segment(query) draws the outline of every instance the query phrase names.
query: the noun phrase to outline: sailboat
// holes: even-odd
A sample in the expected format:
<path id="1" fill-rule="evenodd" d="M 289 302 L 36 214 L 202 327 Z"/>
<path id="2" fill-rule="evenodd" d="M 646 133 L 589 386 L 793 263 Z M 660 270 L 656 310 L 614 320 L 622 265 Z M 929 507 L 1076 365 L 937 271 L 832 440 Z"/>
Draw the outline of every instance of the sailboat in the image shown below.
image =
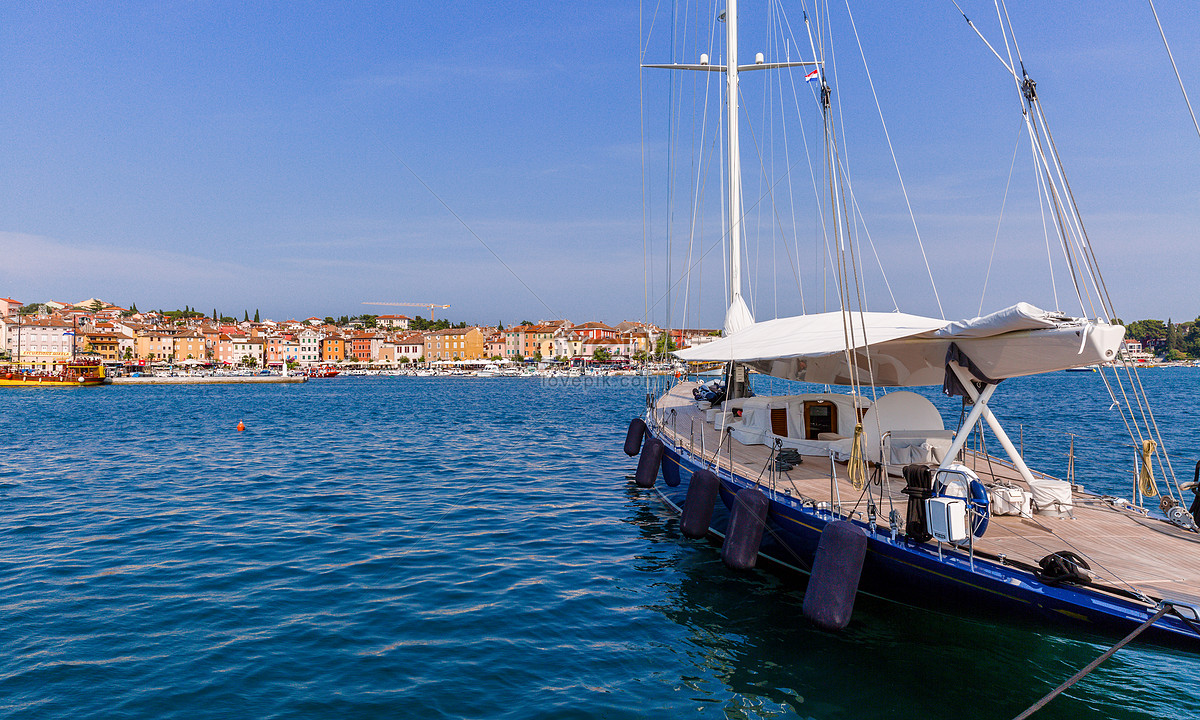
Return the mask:
<path id="1" fill-rule="evenodd" d="M 722 338 L 673 352 L 680 361 L 723 368 L 723 382 L 703 384 L 683 378 L 647 395 L 646 413 L 630 422 L 624 451 L 639 458 L 635 480 L 680 514 L 683 535 L 720 541 L 722 558 L 735 571 L 766 564 L 809 575 L 804 612 L 821 627 L 838 630 L 849 624 L 859 591 L 950 612 L 986 612 L 994 618 L 1031 618 L 1058 626 L 1117 632 L 1145 629 L 1146 637 L 1200 647 L 1200 535 L 1194 522 L 1200 500 L 1187 507 L 1150 411 L 1137 406 L 1146 394 L 1120 351 L 1124 333 L 1113 310 L 1047 128 L 1034 82 L 1019 63 L 992 50 L 1015 79 L 1045 198 L 1071 266 L 1080 301 L 1097 309 L 1088 319 L 1023 303 L 960 321 L 868 310 L 860 298 L 853 214 L 830 103 L 833 92 L 825 58 L 808 31 L 812 60 L 765 59 L 739 65 L 737 0 L 726 0 L 723 62 L 645 63 L 644 68 L 720 73 L 724 81 L 724 207 L 729 291 Z M 823 120 L 829 215 L 825 222 L 836 259 L 840 310 L 756 321 L 745 299 L 742 269 L 745 208 L 739 143 L 739 75 L 753 71 L 798 72 L 815 82 Z M 1098 493 L 1030 467 L 993 408 L 1005 379 L 1090 367 L 1104 367 L 1107 386 L 1139 452 L 1138 482 L 1132 501 Z M 906 388 L 940 386 L 946 396 L 962 402 L 961 421 L 949 428 L 931 400 Z M 791 395 L 755 395 L 755 376 L 815 384 Z M 1155 470 L 1169 487 L 1159 495 Z"/>

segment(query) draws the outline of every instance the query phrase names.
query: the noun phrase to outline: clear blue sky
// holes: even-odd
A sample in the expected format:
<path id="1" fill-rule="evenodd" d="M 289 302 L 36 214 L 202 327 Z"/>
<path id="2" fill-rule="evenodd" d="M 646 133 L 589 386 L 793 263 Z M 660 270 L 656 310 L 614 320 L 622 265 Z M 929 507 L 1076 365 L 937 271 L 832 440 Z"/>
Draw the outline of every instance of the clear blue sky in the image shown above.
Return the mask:
<path id="1" fill-rule="evenodd" d="M 637 3 L 512 2 L 378 3 L 285 2 L 7 3 L 0 7 L 0 94 L 3 170 L 0 174 L 0 293 L 24 301 L 101 298 L 142 308 L 191 306 L 240 316 L 245 309 L 278 318 L 382 312 L 362 300 L 450 303 L 449 318 L 484 323 L 563 316 L 576 321 L 638 319 L 644 310 Z M 1121 315 L 1189 319 L 1200 313 L 1200 146 L 1146 2 L 1055 6 L 1016 2 L 1009 8 Z M 995 61 L 949 3 L 855 3 L 856 19 L 947 312 L 952 317 L 973 316 L 980 302 L 976 275 L 987 262 L 1019 121 L 1012 89 Z M 906 266 L 912 231 L 891 205 L 871 232 L 877 245 L 903 247 L 890 278 L 902 310 L 936 315 L 927 281 Z M 1158 7 L 1188 90 L 1200 102 L 1200 4 L 1160 0 Z M 892 161 L 869 142 L 849 142 L 860 196 L 898 197 Z M 1023 297 L 1038 301 L 1042 294 L 1020 258 L 996 267 L 984 311 Z M 992 4 L 967 1 L 963 8 L 995 38 Z M 864 106 L 863 121 L 846 132 L 879 132 L 873 106 Z M 846 67 L 859 66 L 852 36 L 837 48 Z M 719 291 L 697 322 L 719 326 Z M 531 293 L 453 215 L 457 214 L 535 293 Z M 1031 184 L 1027 161 L 1014 178 L 1014 195 Z M 753 26 L 742 33 L 743 53 L 757 51 Z M 444 200 L 450 212 L 405 169 L 405 164 Z M 1019 233 L 1022 215 L 1014 204 L 1006 213 Z"/>

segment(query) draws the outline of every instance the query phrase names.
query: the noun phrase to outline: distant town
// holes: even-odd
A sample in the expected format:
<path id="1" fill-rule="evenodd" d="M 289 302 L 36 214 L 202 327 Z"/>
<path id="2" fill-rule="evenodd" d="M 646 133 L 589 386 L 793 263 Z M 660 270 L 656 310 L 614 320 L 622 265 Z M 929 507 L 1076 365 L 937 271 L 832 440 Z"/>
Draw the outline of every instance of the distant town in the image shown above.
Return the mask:
<path id="1" fill-rule="evenodd" d="M 624 364 L 640 362 L 672 350 L 711 341 L 721 335 L 717 329 L 664 329 L 646 322 L 626 321 L 613 326 L 593 321 L 576 324 L 567 320 L 525 321 L 512 326 L 480 326 L 392 314 L 273 320 L 245 310 L 242 318 L 203 313 L 187 306 L 182 310 L 139 311 L 135 304 L 126 308 L 95 298 L 73 303 L 50 301 L 26 304 L 11 298 L 0 298 L 0 362 L 45 369 L 80 356 L 92 356 L 111 366 L 139 366 L 171 364 L 265 368 L 307 368 L 324 365 L 364 364 L 379 367 L 397 367 L 413 363 L 547 362 Z M 1123 352 L 1128 359 L 1143 364 L 1177 363 L 1200 358 L 1200 322 L 1141 320 L 1128 323 Z"/>
<path id="2" fill-rule="evenodd" d="M 633 320 L 610 326 L 602 322 L 526 321 L 510 327 L 476 326 L 395 314 L 273 320 L 245 311 L 242 318 L 201 313 L 191 308 L 169 311 L 139 311 L 135 304 L 127 308 L 94 298 L 74 303 L 50 301 L 24 304 L 12 298 L 0 298 L 0 361 L 32 367 L 51 367 L 81 355 L 101 358 L 106 365 L 142 366 L 164 364 L 237 366 L 251 368 L 298 368 L 359 363 L 391 368 L 411 363 L 508 361 L 624 363 L 638 362 L 654 354 L 713 340 L 719 330 L 668 330 Z"/>

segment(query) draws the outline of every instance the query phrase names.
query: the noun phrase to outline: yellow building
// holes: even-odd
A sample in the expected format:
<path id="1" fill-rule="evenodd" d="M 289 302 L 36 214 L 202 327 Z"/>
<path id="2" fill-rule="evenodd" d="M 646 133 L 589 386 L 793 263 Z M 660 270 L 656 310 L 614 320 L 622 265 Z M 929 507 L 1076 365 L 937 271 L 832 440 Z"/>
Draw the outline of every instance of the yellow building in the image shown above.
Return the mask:
<path id="1" fill-rule="evenodd" d="M 181 360 L 190 358 L 200 360 L 208 359 L 207 346 L 203 335 L 194 331 L 189 331 L 172 337 L 173 352 L 175 360 Z"/>
<path id="2" fill-rule="evenodd" d="M 524 327 L 521 336 L 521 350 L 520 354 L 526 358 L 531 358 L 538 356 L 544 359 L 550 359 L 554 357 L 554 335 L 558 329 L 558 325 L 544 324 L 542 325 L 528 326 Z"/>
<path id="3" fill-rule="evenodd" d="M 166 360 L 170 358 L 174 351 L 173 337 L 171 333 L 157 329 L 149 329 L 137 332 L 135 339 L 135 354 L 137 358 L 149 360 Z"/>
<path id="4" fill-rule="evenodd" d="M 115 332 L 98 330 L 84 334 L 83 339 L 84 343 L 83 350 L 92 354 L 97 355 L 106 361 L 119 361 L 119 337 Z"/>
<path id="5" fill-rule="evenodd" d="M 424 350 L 426 361 L 445 360 L 477 360 L 486 358 L 486 335 L 477 327 L 469 328 L 453 328 L 430 333 L 425 336 Z"/>

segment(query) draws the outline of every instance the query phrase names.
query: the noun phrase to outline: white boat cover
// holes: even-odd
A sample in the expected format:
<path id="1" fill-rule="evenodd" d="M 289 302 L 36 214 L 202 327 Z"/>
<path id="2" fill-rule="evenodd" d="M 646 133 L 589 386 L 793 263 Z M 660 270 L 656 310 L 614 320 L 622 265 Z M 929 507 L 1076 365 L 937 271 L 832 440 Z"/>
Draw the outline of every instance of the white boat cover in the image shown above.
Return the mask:
<path id="1" fill-rule="evenodd" d="M 859 382 L 885 386 L 915 386 L 943 384 L 948 352 L 952 343 L 975 364 L 972 372 L 981 380 L 1024 376 L 1113 361 L 1125 332 L 1122 326 L 1068 317 L 1021 303 L 989 315 L 956 322 L 899 313 L 861 312 L 834 312 L 761 321 L 713 342 L 674 352 L 682 361 L 743 363 L 763 373 L 782 378 L 825 384 L 850 385 L 850 358 L 858 368 Z"/>
<path id="2" fill-rule="evenodd" d="M 737 294 L 727 311 L 724 326 L 724 335 L 728 336 L 754 325 L 754 321 L 753 317 L 740 294 Z"/>

